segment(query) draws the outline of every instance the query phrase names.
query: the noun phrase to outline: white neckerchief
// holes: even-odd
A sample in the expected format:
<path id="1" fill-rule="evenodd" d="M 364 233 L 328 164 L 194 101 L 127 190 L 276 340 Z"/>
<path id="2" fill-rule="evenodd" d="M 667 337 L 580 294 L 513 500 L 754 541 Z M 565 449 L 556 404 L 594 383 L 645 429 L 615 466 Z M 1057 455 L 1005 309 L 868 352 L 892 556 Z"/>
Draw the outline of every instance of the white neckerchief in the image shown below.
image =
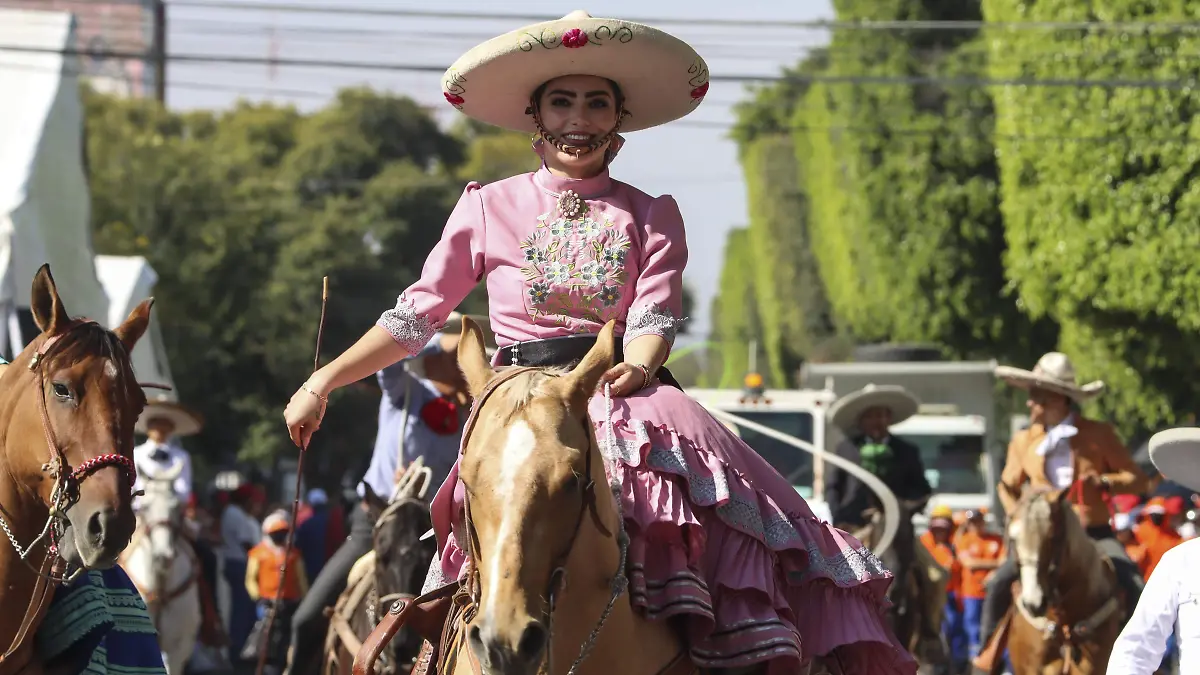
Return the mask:
<path id="1" fill-rule="evenodd" d="M 1060 447 L 1060 443 L 1067 441 L 1078 434 L 1078 429 L 1075 425 L 1075 416 L 1073 412 L 1059 424 L 1052 427 L 1047 428 L 1045 437 L 1036 450 L 1038 456 L 1045 457 L 1053 451 Z"/>

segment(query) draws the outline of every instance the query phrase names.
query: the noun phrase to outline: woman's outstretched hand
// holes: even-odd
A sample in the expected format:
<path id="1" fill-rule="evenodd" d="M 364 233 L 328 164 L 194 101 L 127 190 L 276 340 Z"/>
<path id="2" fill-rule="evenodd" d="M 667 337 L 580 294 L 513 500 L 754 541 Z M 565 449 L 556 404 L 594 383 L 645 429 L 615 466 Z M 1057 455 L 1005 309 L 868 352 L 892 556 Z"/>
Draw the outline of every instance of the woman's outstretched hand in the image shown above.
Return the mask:
<path id="1" fill-rule="evenodd" d="M 293 394 L 284 412 L 285 420 L 291 440 L 298 448 L 305 449 L 309 443 L 313 434 L 319 427 L 325 411 L 325 403 L 303 386 Z"/>
<path id="2" fill-rule="evenodd" d="M 599 388 L 602 393 L 605 384 L 612 383 L 611 391 L 613 396 L 621 397 L 630 395 L 641 389 L 647 384 L 645 374 L 641 367 L 627 362 L 617 363 L 602 376 L 599 383 Z"/>

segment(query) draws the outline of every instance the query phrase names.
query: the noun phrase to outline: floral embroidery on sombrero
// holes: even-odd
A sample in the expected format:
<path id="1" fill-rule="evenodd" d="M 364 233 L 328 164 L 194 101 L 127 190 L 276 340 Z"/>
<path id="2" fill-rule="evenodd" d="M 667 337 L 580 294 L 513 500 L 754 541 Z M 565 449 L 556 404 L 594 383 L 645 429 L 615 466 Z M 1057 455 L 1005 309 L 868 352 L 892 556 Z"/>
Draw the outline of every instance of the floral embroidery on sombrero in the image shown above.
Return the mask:
<path id="1" fill-rule="evenodd" d="M 534 233 L 521 242 L 523 261 L 522 271 L 529 284 L 525 294 L 527 309 L 531 318 L 550 317 L 564 324 L 572 317 L 602 323 L 618 316 L 625 275 L 626 253 L 631 245 L 628 237 L 619 231 L 611 220 L 594 213 L 575 193 L 568 191 L 560 196 L 555 211 L 540 215 Z"/>
<path id="2" fill-rule="evenodd" d="M 543 30 L 536 35 L 527 31 L 521 33 L 518 37 L 518 47 L 523 51 L 527 52 L 532 51 L 535 45 L 548 49 L 554 49 L 560 46 L 573 49 L 588 46 L 602 46 L 606 43 L 615 41 L 621 43 L 627 43 L 634 39 L 634 32 L 627 26 L 616 26 L 602 25 L 589 32 L 579 28 L 573 28 L 563 31 L 561 35 L 552 30 L 547 29 Z"/>
<path id="3" fill-rule="evenodd" d="M 710 86 L 709 77 L 709 71 L 706 65 L 702 59 L 698 59 L 687 69 L 690 76 L 689 83 L 693 88 L 690 93 L 694 105 L 698 105 L 704 98 L 707 94 Z"/>
<path id="4" fill-rule="evenodd" d="M 578 28 L 574 28 L 565 32 L 562 37 L 562 45 L 568 48 L 577 48 L 582 47 L 587 44 L 589 40 L 587 33 Z"/>
<path id="5" fill-rule="evenodd" d="M 463 84 L 467 79 L 457 71 L 451 70 L 446 73 L 446 79 L 443 84 L 444 93 L 444 97 L 448 103 L 457 109 L 461 110 L 466 101 L 463 95 L 467 92 Z"/>

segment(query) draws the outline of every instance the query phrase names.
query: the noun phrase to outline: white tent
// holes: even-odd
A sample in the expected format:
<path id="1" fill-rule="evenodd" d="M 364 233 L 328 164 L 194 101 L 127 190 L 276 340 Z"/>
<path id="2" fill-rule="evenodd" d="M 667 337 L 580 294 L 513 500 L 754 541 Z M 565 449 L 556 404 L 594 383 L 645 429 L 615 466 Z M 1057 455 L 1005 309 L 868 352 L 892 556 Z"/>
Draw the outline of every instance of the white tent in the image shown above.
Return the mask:
<path id="1" fill-rule="evenodd" d="M 69 314 L 107 320 L 110 304 L 96 277 L 90 231 L 90 201 L 83 156 L 83 110 L 79 93 L 78 58 L 61 52 L 75 45 L 75 21 L 68 13 L 0 9 L 0 230 L 0 351 L 16 353 L 37 333 L 29 321 L 30 288 L 37 268 L 48 262 Z"/>
<path id="2" fill-rule="evenodd" d="M 95 259 L 96 270 L 100 282 L 110 301 L 109 314 L 105 319 L 108 328 L 114 328 L 122 323 L 139 303 L 152 296 L 152 290 L 158 278 L 156 272 L 144 258 L 139 256 L 117 256 L 97 255 Z M 164 397 L 173 401 L 177 400 L 157 317 L 152 309 L 150 323 L 146 332 L 135 347 L 132 354 L 133 366 L 139 382 L 160 384 L 172 387 L 171 391 L 151 390 L 152 398 Z"/>

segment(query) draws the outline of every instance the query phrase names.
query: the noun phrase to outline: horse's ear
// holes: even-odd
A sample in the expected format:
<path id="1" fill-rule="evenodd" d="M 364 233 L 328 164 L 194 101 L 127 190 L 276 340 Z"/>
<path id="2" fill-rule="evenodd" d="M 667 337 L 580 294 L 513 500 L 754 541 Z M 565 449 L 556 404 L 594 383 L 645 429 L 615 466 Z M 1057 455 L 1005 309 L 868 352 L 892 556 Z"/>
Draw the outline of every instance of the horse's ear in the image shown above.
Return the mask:
<path id="1" fill-rule="evenodd" d="M 615 350 L 614 339 L 615 321 L 609 321 L 600 331 L 593 346 L 581 361 L 566 378 L 566 383 L 570 391 L 566 394 L 570 397 L 572 404 L 585 404 L 595 391 L 604 373 L 612 368 Z"/>
<path id="2" fill-rule="evenodd" d="M 458 364 L 463 373 L 472 398 L 476 398 L 496 375 L 496 373 L 487 358 L 482 330 L 473 320 L 464 315 L 462 319 L 461 335 L 457 350 Z"/>
<path id="3" fill-rule="evenodd" d="M 135 345 L 144 334 L 149 324 L 151 308 L 154 302 L 154 298 L 149 298 L 138 304 L 121 325 L 116 328 L 114 332 L 122 342 L 127 350 L 132 351 Z"/>
<path id="4" fill-rule="evenodd" d="M 39 329 L 50 335 L 56 335 L 65 330 L 70 323 L 70 319 L 60 298 L 48 264 L 43 264 L 38 270 L 33 280 L 31 300 L 31 311 L 35 322 Z"/>

